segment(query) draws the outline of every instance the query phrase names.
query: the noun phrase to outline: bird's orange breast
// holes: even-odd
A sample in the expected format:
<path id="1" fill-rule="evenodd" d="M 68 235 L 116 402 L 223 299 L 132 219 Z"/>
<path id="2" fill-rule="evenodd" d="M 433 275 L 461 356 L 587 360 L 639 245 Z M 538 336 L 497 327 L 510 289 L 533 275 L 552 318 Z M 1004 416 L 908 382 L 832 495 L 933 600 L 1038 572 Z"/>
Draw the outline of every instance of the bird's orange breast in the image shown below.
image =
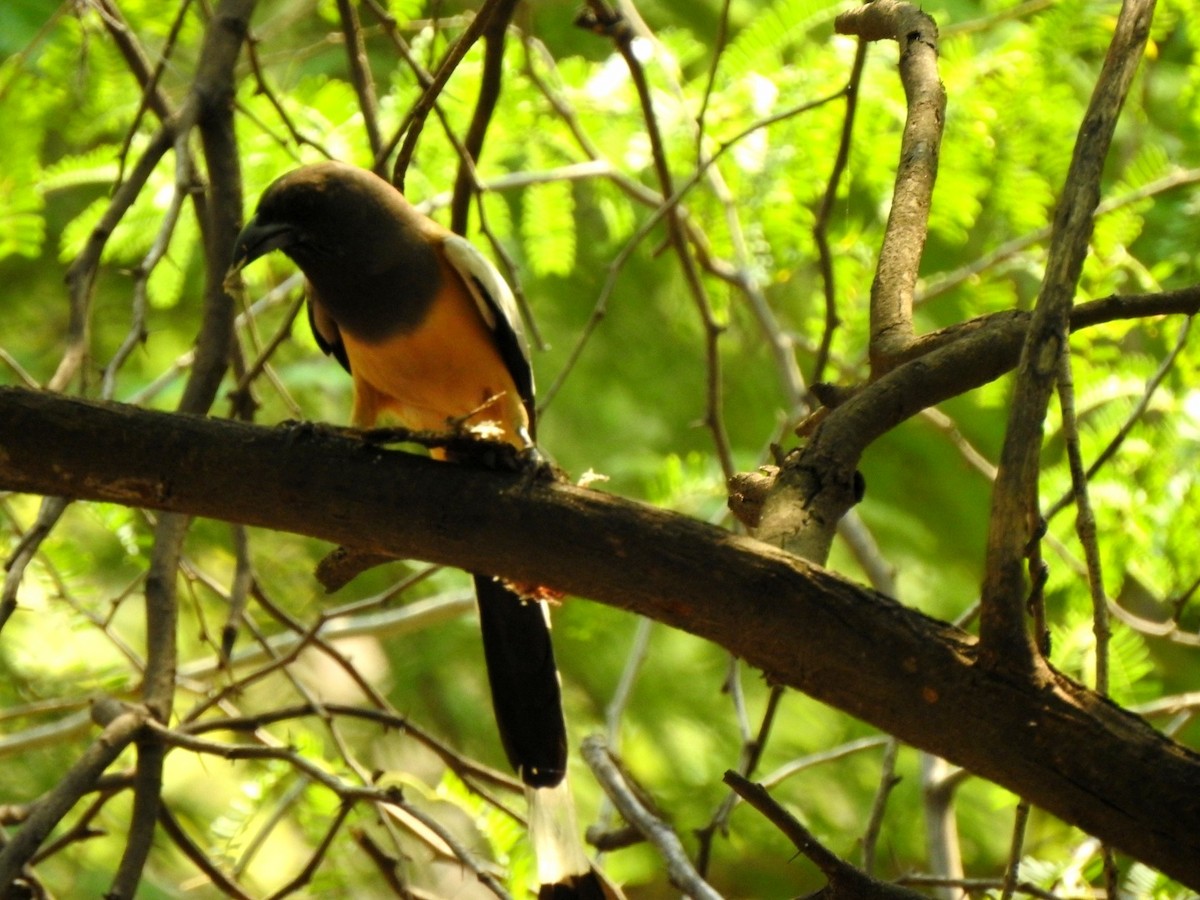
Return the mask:
<path id="1" fill-rule="evenodd" d="M 372 427 L 384 416 L 407 428 L 442 431 L 459 422 L 470 426 L 492 421 L 500 430 L 498 437 L 520 447 L 527 443 L 528 417 L 517 389 L 497 349 L 492 334 L 456 273 L 448 273 L 442 287 L 421 323 L 411 331 L 372 341 L 342 330 L 341 335 L 354 380 L 355 395 L 352 421 L 357 427 Z"/>

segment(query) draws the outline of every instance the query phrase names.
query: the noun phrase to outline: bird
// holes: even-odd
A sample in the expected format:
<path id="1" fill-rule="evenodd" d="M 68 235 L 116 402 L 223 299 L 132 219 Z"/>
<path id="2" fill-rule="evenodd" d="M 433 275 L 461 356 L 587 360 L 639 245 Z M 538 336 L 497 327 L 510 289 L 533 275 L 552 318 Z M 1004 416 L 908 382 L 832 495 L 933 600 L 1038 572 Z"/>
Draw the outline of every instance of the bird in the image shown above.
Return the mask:
<path id="1" fill-rule="evenodd" d="M 352 426 L 370 429 L 383 417 L 403 427 L 433 431 L 484 426 L 520 452 L 537 452 L 534 378 L 519 310 L 506 280 L 474 245 L 417 210 L 390 182 L 366 169 L 332 160 L 290 170 L 269 185 L 236 240 L 227 280 L 264 255 L 280 250 L 299 267 L 306 279 L 308 319 L 318 346 L 348 370 L 353 382 Z M 566 773 L 568 753 L 559 674 L 555 663 L 546 604 L 525 599 L 511 585 L 483 572 L 474 574 L 486 669 L 497 727 L 505 754 L 526 788 L 530 837 L 536 857 L 540 900 L 624 900 L 620 890 L 592 866 L 580 838 Z"/>

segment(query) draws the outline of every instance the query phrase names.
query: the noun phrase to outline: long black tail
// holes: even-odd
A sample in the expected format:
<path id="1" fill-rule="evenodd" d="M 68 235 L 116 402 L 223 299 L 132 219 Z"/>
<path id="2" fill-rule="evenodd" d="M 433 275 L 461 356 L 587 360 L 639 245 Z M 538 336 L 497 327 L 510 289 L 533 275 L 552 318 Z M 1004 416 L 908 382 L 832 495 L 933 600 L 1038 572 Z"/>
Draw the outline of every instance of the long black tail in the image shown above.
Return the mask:
<path id="1" fill-rule="evenodd" d="M 475 576 L 475 581 L 486 663 L 498 729 L 507 757 L 525 785 L 529 804 L 529 826 L 541 884 L 538 900 L 611 900 L 622 895 L 592 869 L 579 836 L 572 800 L 566 778 L 567 742 L 559 676 L 554 657 L 547 613 L 543 603 L 524 601 L 501 582 L 487 576 Z"/>
<path id="2" fill-rule="evenodd" d="M 523 601 L 500 581 L 486 576 L 476 576 L 475 581 L 485 656 L 495 715 L 501 739 L 509 761 L 526 785 L 533 787 L 553 787 L 563 780 L 566 770 L 567 742 L 559 679 L 545 609 L 541 603 Z"/>

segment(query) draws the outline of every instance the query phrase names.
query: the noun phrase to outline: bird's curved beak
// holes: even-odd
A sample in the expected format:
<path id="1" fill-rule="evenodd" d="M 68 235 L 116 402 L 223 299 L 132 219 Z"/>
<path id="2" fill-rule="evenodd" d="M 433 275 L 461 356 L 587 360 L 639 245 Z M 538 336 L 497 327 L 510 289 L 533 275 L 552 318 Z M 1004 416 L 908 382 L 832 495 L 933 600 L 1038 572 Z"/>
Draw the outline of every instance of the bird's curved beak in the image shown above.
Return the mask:
<path id="1" fill-rule="evenodd" d="M 297 242 L 300 236 L 293 225 L 281 223 L 260 223 L 255 216 L 246 225 L 236 239 L 231 264 L 226 273 L 223 285 L 228 293 L 234 283 L 234 279 L 246 265 L 275 250 L 286 250 Z"/>

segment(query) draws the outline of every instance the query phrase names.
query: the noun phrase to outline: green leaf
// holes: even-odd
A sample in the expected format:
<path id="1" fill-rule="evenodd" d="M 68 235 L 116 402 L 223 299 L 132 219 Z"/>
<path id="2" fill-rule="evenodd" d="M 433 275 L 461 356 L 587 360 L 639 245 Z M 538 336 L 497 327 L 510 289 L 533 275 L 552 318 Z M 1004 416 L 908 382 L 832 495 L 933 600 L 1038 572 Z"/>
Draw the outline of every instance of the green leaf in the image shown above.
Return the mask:
<path id="1" fill-rule="evenodd" d="M 564 276 L 570 274 L 575 265 L 576 239 L 574 212 L 574 197 L 572 187 L 567 181 L 558 181 L 532 185 L 523 195 L 523 207 L 520 224 L 523 245 L 532 273 L 541 277 L 552 275 Z"/>

